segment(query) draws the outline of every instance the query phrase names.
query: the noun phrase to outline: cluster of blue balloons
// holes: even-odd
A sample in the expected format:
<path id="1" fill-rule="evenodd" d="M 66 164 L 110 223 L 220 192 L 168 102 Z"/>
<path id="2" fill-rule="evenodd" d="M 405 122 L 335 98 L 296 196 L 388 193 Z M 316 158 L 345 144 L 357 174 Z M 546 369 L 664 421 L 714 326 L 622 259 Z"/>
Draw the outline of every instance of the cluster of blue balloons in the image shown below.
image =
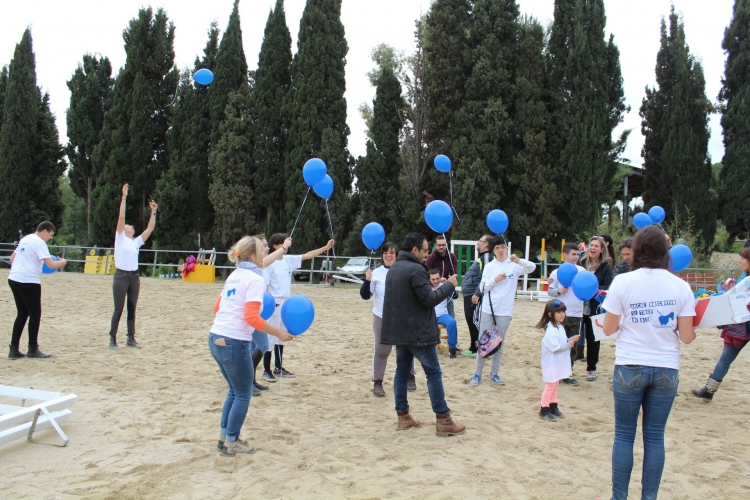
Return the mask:
<path id="1" fill-rule="evenodd" d="M 557 278 L 561 286 L 572 289 L 576 297 L 581 300 L 591 300 L 597 293 L 599 285 L 597 277 L 589 271 L 579 271 L 578 267 L 571 263 L 564 263 L 557 269 Z"/>
<path id="2" fill-rule="evenodd" d="M 310 328 L 313 322 L 315 314 L 314 307 L 310 299 L 303 295 L 294 295 L 285 301 L 281 308 L 280 314 L 283 323 L 287 331 L 294 336 L 300 335 Z M 276 308 L 275 298 L 267 291 L 263 298 L 263 306 L 260 314 L 261 318 L 267 321 L 272 317 Z"/>
<path id="3" fill-rule="evenodd" d="M 55 273 L 58 269 L 53 269 L 49 267 L 46 263 L 47 262 L 43 262 L 42 267 L 42 272 L 45 274 L 51 274 Z M 51 259 L 56 262 L 60 259 L 58 257 L 53 255 Z"/>
<path id="4" fill-rule="evenodd" d="M 213 81 L 214 77 L 213 73 L 207 68 L 202 68 L 195 72 L 193 76 L 194 81 L 199 84 L 204 85 L 209 85 Z"/>
<path id="5" fill-rule="evenodd" d="M 633 224 L 638 230 L 653 224 L 659 224 L 665 220 L 666 214 L 664 209 L 659 206 L 654 206 L 647 212 L 639 212 L 633 216 Z"/>
<path id="6" fill-rule="evenodd" d="M 362 231 L 361 237 L 364 244 L 369 250 L 374 251 L 378 249 L 384 242 L 386 234 L 384 229 L 378 222 L 371 222 L 364 227 Z"/>
<path id="7" fill-rule="evenodd" d="M 332 194 L 334 186 L 333 180 L 327 173 L 327 167 L 323 160 L 316 158 L 312 158 L 306 162 L 303 168 L 303 177 L 306 184 L 319 196 L 324 199 L 329 199 Z"/>

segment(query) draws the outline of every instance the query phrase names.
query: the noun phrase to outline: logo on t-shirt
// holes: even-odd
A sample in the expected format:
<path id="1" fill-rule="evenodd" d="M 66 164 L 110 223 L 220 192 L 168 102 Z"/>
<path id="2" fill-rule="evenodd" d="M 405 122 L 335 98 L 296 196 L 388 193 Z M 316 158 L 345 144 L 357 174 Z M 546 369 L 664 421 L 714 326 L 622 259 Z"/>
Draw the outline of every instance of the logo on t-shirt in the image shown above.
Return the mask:
<path id="1" fill-rule="evenodd" d="M 236 291 L 236 288 L 234 288 L 227 291 L 227 298 L 232 297 L 230 296 L 235 295 Z"/>
<path id="2" fill-rule="evenodd" d="M 659 321 L 662 326 L 667 326 L 670 320 L 674 320 L 674 312 L 669 313 L 668 315 L 663 315 L 660 311 L 656 311 L 659 313 Z"/>
<path id="3" fill-rule="evenodd" d="M 20 249 L 20 253 L 24 253 L 25 249 L 25 247 L 23 247 Z"/>
<path id="4" fill-rule="evenodd" d="M 663 300 L 661 301 L 655 301 L 639 303 L 630 303 L 631 313 L 631 323 L 642 323 L 651 324 L 655 328 L 672 328 L 669 323 L 675 321 L 675 311 L 665 314 L 656 308 L 660 307 L 671 306 L 676 306 L 676 300 Z M 652 322 L 652 318 L 656 314 L 658 318 L 658 325 Z"/>

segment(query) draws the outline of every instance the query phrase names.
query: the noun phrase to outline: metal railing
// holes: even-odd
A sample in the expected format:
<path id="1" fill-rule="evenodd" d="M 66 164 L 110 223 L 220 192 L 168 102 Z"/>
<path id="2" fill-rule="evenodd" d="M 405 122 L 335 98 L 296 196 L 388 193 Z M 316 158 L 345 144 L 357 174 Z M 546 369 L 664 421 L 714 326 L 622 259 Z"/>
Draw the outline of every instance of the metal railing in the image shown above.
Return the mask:
<path id="1" fill-rule="evenodd" d="M 338 270 L 351 258 L 367 258 L 370 262 L 370 268 L 376 267 L 380 262 L 380 257 L 358 256 L 335 256 L 317 256 L 309 260 L 309 269 L 305 267 L 293 271 L 294 283 L 315 285 L 322 281 L 327 281 L 334 275 L 349 277 L 354 275 Z M 166 274 L 176 274 L 183 264 L 168 261 L 176 254 L 185 256 L 202 254 L 207 257 L 213 253 L 217 256 L 226 256 L 228 252 L 213 251 L 204 249 L 198 250 L 144 249 L 142 247 L 139 251 L 139 268 L 150 269 L 152 277 L 159 277 L 156 269 L 167 268 L 174 269 L 174 273 Z M 60 271 L 64 272 L 83 272 L 86 256 L 90 250 L 94 250 L 98 253 L 104 251 L 104 268 L 108 269 L 111 262 L 113 262 L 114 248 L 110 247 L 66 245 L 50 245 L 48 247 L 51 253 L 67 260 L 69 264 Z M 13 243 L 0 243 L 0 261 L 10 267 L 9 257 L 17 245 Z M 218 269 L 234 270 L 235 266 L 231 264 L 214 266 Z M 153 254 L 153 260 L 150 255 L 147 259 L 143 259 L 145 254 Z M 71 263 L 80 264 L 79 266 L 70 266 Z M 163 258 L 160 262 L 160 253 Z"/>

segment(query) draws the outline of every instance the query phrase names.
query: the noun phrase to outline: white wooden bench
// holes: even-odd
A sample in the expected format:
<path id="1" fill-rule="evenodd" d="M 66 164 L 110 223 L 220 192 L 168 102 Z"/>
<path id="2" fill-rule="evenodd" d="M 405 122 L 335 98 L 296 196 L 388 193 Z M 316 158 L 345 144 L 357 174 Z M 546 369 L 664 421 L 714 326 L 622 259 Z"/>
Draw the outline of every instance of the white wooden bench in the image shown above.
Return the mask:
<path id="1" fill-rule="evenodd" d="M 53 428 L 63 441 L 63 448 L 70 441 L 59 425 L 68 421 L 71 415 L 69 408 L 73 406 L 77 399 L 76 395 L 7 386 L 0 386 L 0 398 L 8 398 L 21 399 L 20 406 L 0 404 L 0 445 L 6 444 L 15 440 L 26 437 L 27 441 L 33 441 L 33 434 L 37 431 Z M 42 401 L 41 403 L 31 406 L 26 406 L 26 400 Z"/>

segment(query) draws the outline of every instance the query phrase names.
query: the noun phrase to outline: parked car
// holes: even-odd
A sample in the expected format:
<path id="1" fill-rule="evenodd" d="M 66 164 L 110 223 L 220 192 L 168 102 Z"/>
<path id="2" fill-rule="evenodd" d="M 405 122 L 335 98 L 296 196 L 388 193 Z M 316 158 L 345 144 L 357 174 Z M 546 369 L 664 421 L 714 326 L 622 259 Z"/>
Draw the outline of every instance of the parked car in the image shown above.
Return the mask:
<path id="1" fill-rule="evenodd" d="M 359 278 L 363 278 L 365 274 L 370 268 L 370 259 L 367 257 L 353 257 L 348 260 L 345 265 L 338 269 L 342 271 L 355 276 Z"/>

